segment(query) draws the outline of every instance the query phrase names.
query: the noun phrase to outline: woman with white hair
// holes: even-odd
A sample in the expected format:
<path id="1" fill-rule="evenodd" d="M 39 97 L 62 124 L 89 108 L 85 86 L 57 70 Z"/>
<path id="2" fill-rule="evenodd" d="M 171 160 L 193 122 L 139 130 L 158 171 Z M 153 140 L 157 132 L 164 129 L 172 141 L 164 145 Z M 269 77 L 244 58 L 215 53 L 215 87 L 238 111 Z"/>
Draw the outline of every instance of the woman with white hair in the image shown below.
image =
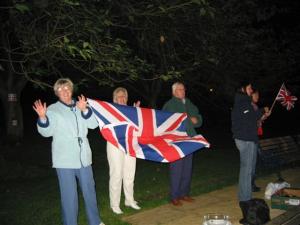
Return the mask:
<path id="1" fill-rule="evenodd" d="M 109 187 L 110 205 L 113 212 L 117 214 L 121 214 L 123 213 L 120 207 L 120 203 L 122 184 L 123 182 L 123 187 L 125 198 L 125 206 L 128 206 L 134 209 L 139 210 L 140 208 L 137 203 L 134 199 L 134 182 L 136 166 L 136 158 L 126 154 L 113 145 L 107 141 L 107 155 L 109 166 L 109 172 L 110 176 L 109 183 Z M 119 87 L 114 90 L 113 95 L 113 102 L 122 105 L 127 105 L 128 97 L 128 93 L 126 89 L 122 87 Z M 134 106 L 139 107 L 140 103 L 139 101 L 134 104 Z"/>
<path id="2" fill-rule="evenodd" d="M 59 100 L 48 107 L 39 100 L 34 102 L 33 108 L 38 115 L 37 127 L 40 134 L 45 137 L 52 137 L 52 162 L 58 177 L 61 199 L 63 221 L 64 225 L 77 225 L 78 209 L 78 203 L 77 182 L 79 182 L 83 195 L 89 225 L 104 225 L 100 218 L 97 203 L 94 178 L 92 168 L 92 155 L 88 139 L 87 138 L 88 129 L 93 129 L 99 126 L 92 114 L 92 110 L 87 105 L 87 101 L 84 95 L 79 96 L 77 101 L 72 98 L 73 90 L 73 84 L 70 79 L 62 78 L 57 80 L 54 86 L 54 91 Z"/>

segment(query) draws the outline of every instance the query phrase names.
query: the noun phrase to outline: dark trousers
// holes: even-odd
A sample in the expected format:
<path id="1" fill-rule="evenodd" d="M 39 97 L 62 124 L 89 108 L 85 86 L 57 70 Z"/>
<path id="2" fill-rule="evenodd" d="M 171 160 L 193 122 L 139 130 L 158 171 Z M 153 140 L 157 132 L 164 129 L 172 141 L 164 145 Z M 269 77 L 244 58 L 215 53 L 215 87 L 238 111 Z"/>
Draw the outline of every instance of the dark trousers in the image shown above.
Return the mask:
<path id="1" fill-rule="evenodd" d="M 170 164 L 170 175 L 171 191 L 170 196 L 171 194 L 171 200 L 173 200 L 184 196 L 188 196 L 190 191 L 191 180 L 192 172 L 192 160 L 193 154 L 189 154 L 183 158 L 171 163 Z"/>

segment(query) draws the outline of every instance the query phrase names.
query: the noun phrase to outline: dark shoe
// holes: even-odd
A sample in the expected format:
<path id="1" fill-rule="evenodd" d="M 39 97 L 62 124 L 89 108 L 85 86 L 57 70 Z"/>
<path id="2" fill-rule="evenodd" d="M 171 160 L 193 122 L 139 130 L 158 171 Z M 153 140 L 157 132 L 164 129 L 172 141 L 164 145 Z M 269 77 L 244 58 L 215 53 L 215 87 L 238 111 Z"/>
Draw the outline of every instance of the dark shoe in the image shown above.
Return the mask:
<path id="1" fill-rule="evenodd" d="M 171 204 L 173 204 L 175 206 L 181 206 L 182 204 L 179 199 L 173 199 L 172 201 L 171 199 Z"/>
<path id="2" fill-rule="evenodd" d="M 245 225 L 252 225 L 246 221 L 247 220 L 243 218 L 239 220 L 239 223 Z"/>
<path id="3" fill-rule="evenodd" d="M 245 218 L 243 218 L 239 220 L 239 223 L 244 225 L 248 223 L 247 222 Z"/>
<path id="4" fill-rule="evenodd" d="M 256 186 L 257 185 L 253 185 L 252 188 L 252 192 L 258 192 L 262 189 L 261 188 Z"/>
<path id="5" fill-rule="evenodd" d="M 192 202 L 195 200 L 189 196 L 184 196 L 179 199 L 187 202 Z"/>
<path id="6" fill-rule="evenodd" d="M 240 207 L 242 212 L 243 218 L 239 220 L 239 223 L 242 224 L 247 224 L 247 220 L 246 217 L 247 219 L 247 214 L 249 207 L 249 201 L 240 201 L 239 204 Z"/>

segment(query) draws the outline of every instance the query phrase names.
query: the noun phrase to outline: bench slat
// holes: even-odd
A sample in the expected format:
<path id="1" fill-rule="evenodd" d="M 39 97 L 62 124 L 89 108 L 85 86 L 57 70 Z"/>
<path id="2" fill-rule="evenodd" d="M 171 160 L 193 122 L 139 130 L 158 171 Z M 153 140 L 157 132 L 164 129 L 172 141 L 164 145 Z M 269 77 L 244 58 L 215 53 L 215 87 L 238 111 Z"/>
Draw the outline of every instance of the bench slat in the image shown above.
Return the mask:
<path id="1" fill-rule="evenodd" d="M 284 213 L 274 218 L 265 225 L 293 225 L 300 224 L 300 207 L 291 207 Z"/>
<path id="2" fill-rule="evenodd" d="M 275 164 L 272 166 L 279 165 L 288 164 L 293 162 L 300 161 L 300 153 L 299 142 L 296 140 L 300 141 L 300 134 L 295 137 L 288 136 L 265 139 L 260 140 L 259 143 L 261 151 L 263 158 L 267 161 L 269 161 L 269 164 Z"/>

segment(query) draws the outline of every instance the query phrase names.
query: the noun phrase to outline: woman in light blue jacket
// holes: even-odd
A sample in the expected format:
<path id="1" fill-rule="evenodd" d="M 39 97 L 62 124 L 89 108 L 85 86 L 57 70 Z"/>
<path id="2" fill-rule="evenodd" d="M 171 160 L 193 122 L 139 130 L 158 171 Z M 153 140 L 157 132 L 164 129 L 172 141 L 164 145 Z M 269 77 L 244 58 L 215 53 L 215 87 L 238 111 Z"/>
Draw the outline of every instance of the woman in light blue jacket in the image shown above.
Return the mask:
<path id="1" fill-rule="evenodd" d="M 91 166 L 92 162 L 92 154 L 87 137 L 88 129 L 95 129 L 98 125 L 96 120 L 92 115 L 92 110 L 88 107 L 86 98 L 82 95 L 78 97 L 78 101 L 72 98 L 73 90 L 73 82 L 69 79 L 62 78 L 57 80 L 54 86 L 54 91 L 59 100 L 48 107 L 39 100 L 34 102 L 33 108 L 38 115 L 37 127 L 40 134 L 45 137 L 52 137 L 52 160 L 53 166 L 56 170 L 58 178 L 61 196 L 62 212 L 64 225 L 77 225 L 78 205 L 77 179 L 79 183 L 83 194 L 89 225 L 104 225 L 101 221 L 97 204 L 94 179 Z"/>

